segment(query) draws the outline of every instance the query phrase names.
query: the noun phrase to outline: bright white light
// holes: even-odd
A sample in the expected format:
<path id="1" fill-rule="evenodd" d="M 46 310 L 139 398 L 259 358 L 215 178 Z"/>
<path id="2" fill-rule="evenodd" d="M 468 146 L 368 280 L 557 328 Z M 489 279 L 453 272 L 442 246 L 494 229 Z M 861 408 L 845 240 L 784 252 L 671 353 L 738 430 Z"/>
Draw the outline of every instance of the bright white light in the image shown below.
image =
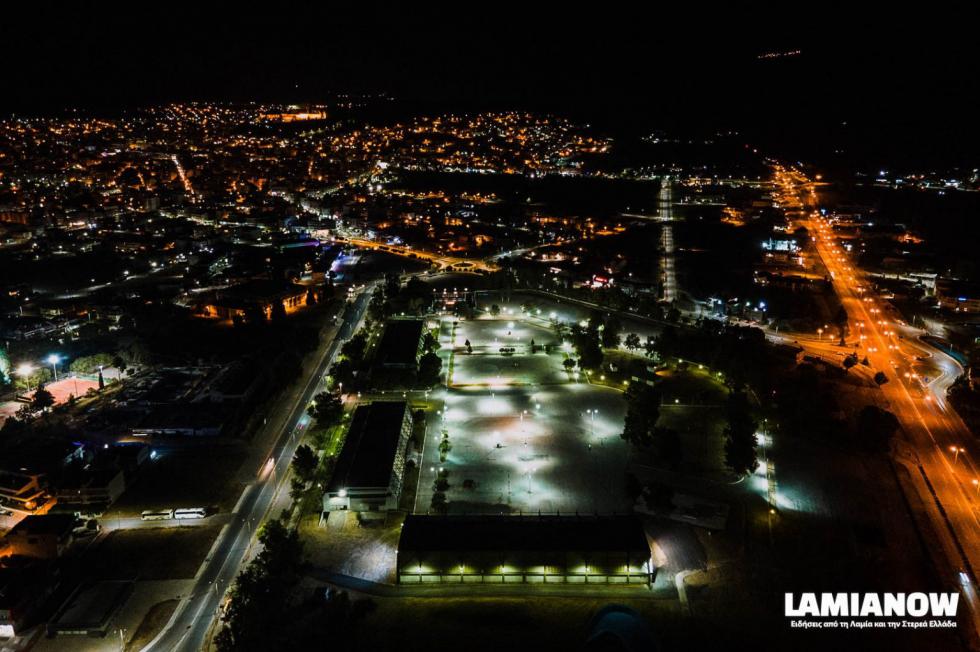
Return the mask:
<path id="1" fill-rule="evenodd" d="M 54 365 L 61 361 L 61 357 L 56 354 L 52 354 L 48 356 L 47 361 L 50 364 Z"/>
<path id="2" fill-rule="evenodd" d="M 29 363 L 25 363 L 18 366 L 15 371 L 18 376 L 25 377 L 30 376 L 35 371 L 35 367 Z"/>

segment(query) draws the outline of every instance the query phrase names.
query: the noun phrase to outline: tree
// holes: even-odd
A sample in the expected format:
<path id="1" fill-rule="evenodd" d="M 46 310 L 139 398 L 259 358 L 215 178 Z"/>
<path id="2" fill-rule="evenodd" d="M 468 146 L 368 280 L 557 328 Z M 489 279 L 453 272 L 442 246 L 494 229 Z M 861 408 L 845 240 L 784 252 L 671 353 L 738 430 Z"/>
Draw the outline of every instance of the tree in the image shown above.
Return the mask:
<path id="1" fill-rule="evenodd" d="M 446 496 L 444 492 L 437 492 L 439 491 L 433 493 L 430 506 L 432 511 L 438 514 L 445 514 L 448 510 L 448 504 Z"/>
<path id="2" fill-rule="evenodd" d="M 553 329 L 556 336 L 559 341 L 563 341 L 568 333 L 568 326 L 563 322 L 556 319 L 553 322 Z"/>
<path id="3" fill-rule="evenodd" d="M 590 329 L 584 329 L 577 324 L 572 327 L 571 331 L 572 341 L 579 359 L 578 363 L 581 368 L 588 369 L 595 369 L 601 366 L 603 358 L 603 353 L 600 345 L 598 331 Z"/>
<path id="4" fill-rule="evenodd" d="M 317 424 L 322 427 L 333 425 L 339 422 L 343 413 L 342 401 L 338 395 L 326 392 L 321 392 L 314 397 L 313 402 L 307 409 L 308 414 L 317 421 Z"/>
<path id="5" fill-rule="evenodd" d="M 418 382 L 424 386 L 431 386 L 437 383 L 440 377 L 442 362 L 438 355 L 430 351 L 422 356 L 419 361 Z"/>
<path id="6" fill-rule="evenodd" d="M 427 352 L 432 352 L 437 350 L 440 348 L 440 344 L 435 336 L 428 330 L 423 337 L 423 350 Z"/>
<path id="7" fill-rule="evenodd" d="M 633 352 L 640 348 L 641 344 L 640 336 L 634 333 L 630 333 L 625 337 L 624 342 L 626 348 L 631 352 Z"/>
<path id="8" fill-rule="evenodd" d="M 432 289 L 427 284 L 417 277 L 412 277 L 405 285 L 402 289 L 401 294 L 404 300 L 406 300 L 410 309 L 414 311 L 419 311 L 432 303 Z"/>
<path id="9" fill-rule="evenodd" d="M 643 383 L 632 382 L 624 393 L 624 397 L 628 402 L 628 406 L 621 437 L 628 442 L 640 448 L 648 448 L 654 443 L 656 435 L 656 423 L 659 417 L 660 394 L 657 390 Z"/>
<path id="10" fill-rule="evenodd" d="M 857 433 L 862 447 L 871 452 L 885 453 L 889 451 L 891 439 L 900 426 L 899 422 L 895 415 L 887 410 L 881 409 L 873 405 L 867 405 L 859 412 L 857 424 Z"/>
<path id="11" fill-rule="evenodd" d="M 858 364 L 858 358 L 856 354 L 852 354 L 845 357 L 842 362 L 842 365 L 845 371 L 849 371 L 853 367 Z"/>
<path id="12" fill-rule="evenodd" d="M 562 363 L 565 369 L 570 372 L 573 370 L 576 365 L 575 359 L 571 358 L 566 358 Z"/>
<path id="13" fill-rule="evenodd" d="M 343 357 L 342 359 L 334 363 L 330 368 L 329 373 L 335 384 L 347 383 L 348 385 L 355 379 L 355 368 L 351 361 Z"/>
<path id="14" fill-rule="evenodd" d="M 312 480 L 318 464 L 318 459 L 314 450 L 310 446 L 303 444 L 296 449 L 292 463 L 293 469 L 297 476 L 302 482 L 306 483 Z"/>
<path id="15" fill-rule="evenodd" d="M 383 322 L 392 312 L 391 302 L 387 299 L 385 291 L 380 287 L 375 289 L 368 307 L 368 315 L 371 320 L 378 323 Z"/>
<path id="16" fill-rule="evenodd" d="M 52 379 L 52 373 L 50 369 L 46 367 L 39 367 L 32 370 L 30 374 L 25 376 L 15 375 L 14 378 L 15 386 L 18 390 L 25 391 L 42 385 Z"/>
<path id="17" fill-rule="evenodd" d="M 349 339 L 342 345 L 340 350 L 341 354 L 350 360 L 355 366 L 359 366 L 363 361 L 367 345 L 367 339 L 365 334 L 359 331 Z"/>
<path id="18" fill-rule="evenodd" d="M 31 401 L 31 407 L 36 411 L 46 411 L 53 406 L 55 402 L 54 397 L 50 392 L 43 387 L 40 387 L 35 393 Z"/>
<path id="19" fill-rule="evenodd" d="M 294 503 L 300 500 L 306 490 L 307 486 L 305 481 L 297 475 L 291 476 L 290 485 L 290 493 L 289 491 L 290 498 Z"/>
<path id="20" fill-rule="evenodd" d="M 495 317 L 499 315 L 500 313 L 500 307 L 496 304 L 492 304 L 490 307 L 489 311 L 491 315 Z"/>
<path id="21" fill-rule="evenodd" d="M 615 316 L 610 316 L 605 322 L 604 327 L 601 331 L 602 346 L 606 348 L 616 348 L 620 345 L 622 325 L 619 319 Z"/>
<path id="22" fill-rule="evenodd" d="M 666 326 L 655 341 L 655 349 L 662 359 L 666 359 L 672 356 L 677 356 L 681 351 L 681 346 L 679 334 L 674 326 Z"/>
<path id="23" fill-rule="evenodd" d="M 112 366 L 114 358 L 111 354 L 105 353 L 101 353 L 92 355 L 80 357 L 73 360 L 69 367 L 72 372 L 84 374 L 90 374 L 104 367 Z"/>
<path id="24" fill-rule="evenodd" d="M 657 354 L 657 344 L 655 340 L 651 336 L 644 344 L 644 353 L 646 357 L 650 358 L 654 358 Z"/>
<path id="25" fill-rule="evenodd" d="M 883 372 L 879 371 L 874 376 L 874 381 L 879 387 L 884 384 L 888 382 L 889 379 L 887 377 Z"/>
<path id="26" fill-rule="evenodd" d="M 25 403 L 19 407 L 15 414 L 15 419 L 26 425 L 32 423 L 35 418 L 35 411 L 30 403 Z"/>
<path id="27" fill-rule="evenodd" d="M 756 455 L 757 439 L 755 433 L 757 424 L 751 418 L 747 396 L 742 391 L 734 391 L 729 395 L 728 404 L 728 423 L 725 430 L 726 438 L 725 449 L 726 463 L 737 475 L 744 475 L 753 472 L 759 464 Z"/>
<path id="28" fill-rule="evenodd" d="M 302 544 L 296 531 L 288 528 L 279 519 L 267 523 L 259 533 L 260 551 L 252 562 L 239 574 L 231 591 L 228 607 L 222 620 L 224 626 L 214 640 L 220 652 L 236 652 L 244 650 L 292 649 L 282 638 L 291 635 L 290 629 L 279 626 L 291 617 L 290 600 L 300 579 L 298 572 L 302 561 Z"/>

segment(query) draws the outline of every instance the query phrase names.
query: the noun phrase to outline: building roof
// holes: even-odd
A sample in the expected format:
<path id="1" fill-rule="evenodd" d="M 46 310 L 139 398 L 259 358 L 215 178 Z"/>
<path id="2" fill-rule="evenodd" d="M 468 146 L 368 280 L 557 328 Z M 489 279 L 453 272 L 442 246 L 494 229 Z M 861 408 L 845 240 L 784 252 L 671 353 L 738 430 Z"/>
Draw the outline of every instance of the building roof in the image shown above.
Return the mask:
<path id="1" fill-rule="evenodd" d="M 205 302 L 215 305 L 233 307 L 241 307 L 267 304 L 306 292 L 307 288 L 287 282 L 264 279 L 254 279 L 217 291 L 212 299 Z"/>
<path id="2" fill-rule="evenodd" d="M 106 626 L 112 617 L 133 590 L 133 583 L 129 581 L 105 581 L 80 585 L 59 609 L 52 622 L 55 630 L 97 629 Z"/>
<path id="3" fill-rule="evenodd" d="M 635 516 L 454 516 L 410 515 L 404 521 L 398 551 L 463 551 L 467 550 L 560 551 L 649 551 L 649 546 L 641 523 Z"/>
<path id="4" fill-rule="evenodd" d="M 338 458 L 327 492 L 334 492 L 344 489 L 387 487 L 390 483 L 393 466 L 398 449 L 402 425 L 407 408 L 406 401 L 387 402 L 376 401 L 370 404 L 358 407 L 354 413 L 342 450 Z"/>
<path id="5" fill-rule="evenodd" d="M 23 536 L 35 536 L 54 535 L 60 537 L 70 533 L 75 526 L 77 519 L 73 514 L 48 514 L 44 515 L 33 515 L 25 517 L 10 530 L 8 536 L 18 535 Z"/>
<path id="6" fill-rule="evenodd" d="M 378 365 L 411 365 L 416 362 L 424 325 L 421 320 L 396 319 L 387 322 L 384 333 L 379 343 L 376 354 L 376 360 Z"/>

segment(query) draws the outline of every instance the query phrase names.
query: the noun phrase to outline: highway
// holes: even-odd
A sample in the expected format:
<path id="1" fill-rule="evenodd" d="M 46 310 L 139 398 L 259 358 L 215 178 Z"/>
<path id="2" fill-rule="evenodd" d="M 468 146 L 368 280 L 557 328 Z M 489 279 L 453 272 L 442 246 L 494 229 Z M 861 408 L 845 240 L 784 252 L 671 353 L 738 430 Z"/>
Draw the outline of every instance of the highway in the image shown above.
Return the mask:
<path id="1" fill-rule="evenodd" d="M 945 392 L 957 370 L 955 363 L 942 359 L 943 354 L 925 347 L 917 341 L 917 331 L 898 320 L 893 307 L 874 295 L 872 288 L 835 237 L 830 222 L 815 211 L 804 214 L 800 221 L 809 231 L 820 259 L 828 270 L 835 291 L 847 313 L 849 326 L 859 357 L 867 357 L 873 369 L 885 373 L 889 380 L 881 389 L 888 409 L 896 415 L 914 452 L 910 470 L 933 522 L 933 528 L 964 596 L 974 631 L 980 633 L 980 605 L 976 592 L 976 570 L 980 564 L 980 522 L 976 513 L 980 504 L 980 474 L 975 463 L 980 452 L 975 439 L 957 414 L 936 392 Z M 785 195 L 804 195 L 802 204 L 812 203 L 813 197 L 807 197 L 807 180 L 801 173 L 776 167 L 776 180 Z M 935 356 L 943 374 L 931 382 L 925 382 L 917 371 L 915 361 L 926 353 Z"/>
<path id="2" fill-rule="evenodd" d="M 256 532 L 287 479 L 290 464 L 308 421 L 306 409 L 314 394 L 322 388 L 325 373 L 335 358 L 341 344 L 354 333 L 364 315 L 374 286 L 366 285 L 356 300 L 346 308 L 339 328 L 291 409 L 287 420 L 271 451 L 266 463 L 257 470 L 255 481 L 246 487 L 229 522 L 222 531 L 198 574 L 190 596 L 182 600 L 170 621 L 155 639 L 143 648 L 143 652 L 197 651 L 201 649 L 213 624 L 224 596 L 243 566 Z"/>

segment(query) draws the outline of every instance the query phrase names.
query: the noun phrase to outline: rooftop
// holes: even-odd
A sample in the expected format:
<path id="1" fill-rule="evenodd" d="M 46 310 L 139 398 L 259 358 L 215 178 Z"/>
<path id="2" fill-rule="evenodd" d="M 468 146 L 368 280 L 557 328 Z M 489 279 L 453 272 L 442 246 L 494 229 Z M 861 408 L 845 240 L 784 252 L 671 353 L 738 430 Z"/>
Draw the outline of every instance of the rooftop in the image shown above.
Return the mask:
<path id="1" fill-rule="evenodd" d="M 597 551 L 647 551 L 649 547 L 642 525 L 636 517 L 623 515 L 603 516 L 570 516 L 558 515 L 536 516 L 455 516 L 414 515 L 409 514 L 404 522 L 399 543 L 399 551 L 515 550 L 556 551 L 564 550 Z"/>
<path id="2" fill-rule="evenodd" d="M 422 335 L 424 323 L 420 320 L 397 319 L 389 321 L 386 325 L 385 331 L 378 345 L 376 361 L 380 365 L 410 365 L 416 362 L 419 344 Z"/>
<path id="3" fill-rule="evenodd" d="M 75 526 L 77 520 L 74 514 L 49 514 L 45 515 L 36 515 L 28 516 L 15 525 L 8 535 L 35 536 L 53 535 L 61 537 L 71 531 Z"/>
<path id="4" fill-rule="evenodd" d="M 377 401 L 358 407 L 354 413 L 343 448 L 337 461 L 328 492 L 335 492 L 341 489 L 386 487 L 390 484 L 392 470 L 401 434 L 401 429 L 407 406 L 404 401 L 390 402 Z"/>

